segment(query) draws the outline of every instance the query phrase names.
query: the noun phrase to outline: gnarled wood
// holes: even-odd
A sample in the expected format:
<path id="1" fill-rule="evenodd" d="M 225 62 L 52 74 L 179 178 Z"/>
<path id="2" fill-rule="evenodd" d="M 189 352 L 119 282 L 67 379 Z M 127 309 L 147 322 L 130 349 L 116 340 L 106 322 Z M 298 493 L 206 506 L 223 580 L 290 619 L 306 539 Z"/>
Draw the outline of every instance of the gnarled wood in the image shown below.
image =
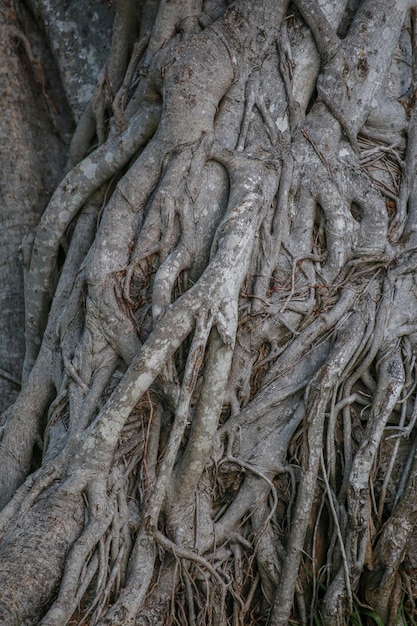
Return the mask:
<path id="1" fill-rule="evenodd" d="M 366 605 L 389 624 L 398 615 L 400 580 L 408 586 L 400 609 L 413 617 L 417 583 L 406 566 L 408 549 L 415 537 L 415 500 L 416 345 L 415 76 L 416 12 L 406 0 L 352 3 L 316 1 L 238 0 L 143 1 L 139 11 L 130 0 L 118 3 L 109 57 L 72 139 L 68 172 L 52 196 L 35 233 L 26 282 L 26 356 L 22 392 L 3 416 L 0 446 L 0 616 L 5 625 L 41 623 L 45 626 L 155 624 L 221 625 L 310 623 L 345 624 Z M 44 14 L 48 5 L 38 1 L 37 14 Z"/>

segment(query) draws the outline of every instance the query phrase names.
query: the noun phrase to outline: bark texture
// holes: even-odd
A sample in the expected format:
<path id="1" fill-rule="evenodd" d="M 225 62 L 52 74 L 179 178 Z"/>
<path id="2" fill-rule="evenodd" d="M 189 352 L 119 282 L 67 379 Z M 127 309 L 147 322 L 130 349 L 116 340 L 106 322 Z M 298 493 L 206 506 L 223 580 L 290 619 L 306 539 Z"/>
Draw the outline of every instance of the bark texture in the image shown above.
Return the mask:
<path id="1" fill-rule="evenodd" d="M 30 0 L 15 14 L 6 6 L 0 84 L 6 95 L 2 105 L 14 130 L 12 162 L 6 154 L 0 182 L 6 188 L 5 223 L 12 214 L 19 225 L 7 248 L 16 255 L 19 239 L 40 221 L 24 247 L 25 280 L 1 291 L 9 319 L 16 291 L 25 297 L 25 350 L 1 344 L 0 379 L 18 387 L 18 371 L 22 368 L 22 391 L 4 397 L 0 436 L 0 622 L 6 626 L 147 625 L 283 626 L 287 624 L 414 623 L 417 582 L 415 557 L 417 482 L 416 448 L 417 266 L 416 156 L 417 12 L 408 0 L 295 1 L 151 0 L 87 4 L 83 15 L 78 4 Z M 46 107 L 39 123 L 53 128 L 49 135 L 33 130 L 37 98 L 51 99 L 52 89 L 62 108 Z M 6 335 L 18 343 L 23 324 L 21 307 Z M 48 85 L 37 77 L 48 57 Z M 10 93 L 5 86 L 11 72 L 16 83 Z M 16 41 L 26 63 L 14 55 Z M 22 72 L 36 72 L 25 85 Z"/>
<path id="2" fill-rule="evenodd" d="M 24 298 L 23 289 L 24 273 L 23 268 L 28 261 L 24 238 L 34 229 L 53 190 L 61 177 L 65 162 L 65 145 L 50 117 L 51 110 L 60 111 L 60 132 L 65 133 L 71 123 L 67 103 L 62 98 L 59 77 L 52 63 L 42 66 L 35 56 L 38 31 L 22 7 L 19 13 L 20 22 L 11 2 L 4 2 L 0 11 L 0 145 L 1 232 L 0 261 L 0 279 L 2 287 L 0 293 L 0 407 L 2 411 L 14 401 L 20 388 L 20 375 L 24 354 Z M 54 81 L 52 90 L 46 91 L 47 79 Z M 21 23 L 26 25 L 31 37 L 22 30 Z"/>

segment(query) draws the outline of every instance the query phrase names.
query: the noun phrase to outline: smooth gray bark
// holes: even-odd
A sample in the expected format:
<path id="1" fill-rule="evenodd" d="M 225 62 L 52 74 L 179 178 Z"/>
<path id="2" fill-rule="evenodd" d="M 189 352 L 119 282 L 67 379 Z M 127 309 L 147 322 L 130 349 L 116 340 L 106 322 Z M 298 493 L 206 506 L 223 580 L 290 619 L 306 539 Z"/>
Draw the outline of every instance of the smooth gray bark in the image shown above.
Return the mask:
<path id="1" fill-rule="evenodd" d="M 24 9 L 19 10 L 19 17 L 13 12 L 9 2 L 5 2 L 0 12 L 0 83 L 1 87 L 0 108 L 0 170 L 1 210 L 0 281 L 2 286 L 0 293 L 0 407 L 2 411 L 14 401 L 20 388 L 20 375 L 25 348 L 24 331 L 24 268 L 28 261 L 28 247 L 24 241 L 35 228 L 53 189 L 62 175 L 66 157 L 66 147 L 54 124 L 57 120 L 50 120 L 50 113 L 54 106 L 60 109 L 60 132 L 64 134 L 72 122 L 68 107 L 63 97 L 59 77 L 53 64 L 42 66 L 34 65 L 36 41 L 39 32 Z M 49 79 L 55 81 L 53 91 L 48 93 L 42 90 L 42 83 Z M 27 28 L 30 39 L 19 25 L 23 22 Z"/>

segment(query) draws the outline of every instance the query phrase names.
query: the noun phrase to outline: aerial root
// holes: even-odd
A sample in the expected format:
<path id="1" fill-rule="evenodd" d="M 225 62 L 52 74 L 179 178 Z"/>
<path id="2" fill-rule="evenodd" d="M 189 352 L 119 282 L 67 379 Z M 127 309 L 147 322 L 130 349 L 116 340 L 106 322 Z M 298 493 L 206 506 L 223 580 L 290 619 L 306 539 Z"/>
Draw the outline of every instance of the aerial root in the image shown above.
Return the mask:
<path id="1" fill-rule="evenodd" d="M 400 566 L 403 560 L 407 543 L 415 527 L 416 506 L 417 498 L 417 461 L 414 453 L 414 458 L 411 470 L 408 477 L 407 485 L 403 494 L 398 501 L 383 528 L 374 551 L 375 556 L 374 569 L 371 573 L 367 582 L 366 595 L 367 599 L 387 623 L 393 607 L 397 613 L 398 603 L 394 602 L 393 594 L 398 576 Z M 408 589 L 409 600 L 414 601 L 413 593 Z M 411 448 L 415 454 L 415 445 Z"/>
<path id="2" fill-rule="evenodd" d="M 42 626 L 59 626 L 69 620 L 77 606 L 77 594 L 80 583 L 80 576 L 90 554 L 111 523 L 112 513 L 107 513 L 107 502 L 106 487 L 103 481 L 87 489 L 89 496 L 89 510 L 90 518 L 85 528 L 72 547 L 67 557 L 65 568 L 58 595 L 56 599 L 41 622 Z"/>
<path id="3" fill-rule="evenodd" d="M 168 256 L 161 264 L 155 276 L 154 281 L 152 297 L 152 313 L 154 320 L 158 320 L 172 301 L 172 290 L 181 272 L 189 268 L 192 261 L 192 254 L 187 246 L 179 244 Z"/>
<path id="4" fill-rule="evenodd" d="M 391 241 L 398 242 L 407 226 L 407 220 L 410 225 L 415 223 L 416 212 L 415 207 L 415 202 L 410 202 L 410 200 L 415 193 L 415 178 L 414 174 L 416 162 L 417 146 L 417 109 L 415 97 L 411 98 L 412 110 L 409 116 L 407 135 L 407 145 L 405 159 L 402 169 L 402 179 L 398 198 L 396 202 L 396 212 L 391 224 L 390 235 Z M 415 46 L 417 27 L 417 14 L 414 8 L 410 13 L 413 36 L 412 55 L 412 83 L 409 88 L 413 94 L 417 87 L 417 76 L 416 72 L 417 64 L 417 51 Z"/>
<path id="5" fill-rule="evenodd" d="M 135 272 L 142 268 L 147 258 L 158 254 L 158 267 L 152 288 L 154 319 L 157 319 L 171 301 L 172 288 L 181 272 L 191 266 L 195 255 L 195 226 L 194 203 L 200 189 L 202 175 L 212 141 L 211 137 L 203 137 L 192 146 L 188 146 L 179 154 L 165 154 L 168 160 L 164 168 L 155 196 L 152 200 L 126 269 L 124 284 L 124 297 L 131 304 L 135 304 L 131 294 Z M 174 202 L 173 196 L 179 198 Z"/>
<path id="6" fill-rule="evenodd" d="M 156 555 L 155 539 L 145 531 L 141 531 L 138 536 L 134 546 L 130 562 L 131 568 L 125 586 L 121 591 L 117 600 L 99 621 L 97 626 L 126 626 L 134 623 L 138 610 L 142 605 L 149 587 L 151 583 Z"/>
<path id="7" fill-rule="evenodd" d="M 380 351 L 378 384 L 364 436 L 353 460 L 347 488 L 347 506 L 348 522 L 345 540 L 347 564 L 344 562 L 326 592 L 324 600 L 324 617 L 327 623 L 332 624 L 335 619 L 341 619 L 350 611 L 347 602 L 347 585 L 345 577 L 345 572 L 348 568 L 350 588 L 356 590 L 366 557 L 366 552 L 369 540 L 369 486 L 371 482 L 370 477 L 374 460 L 382 438 L 386 424 L 397 403 L 404 385 L 405 377 L 402 355 L 397 342 L 392 345 L 384 346 Z"/>
<path id="8" fill-rule="evenodd" d="M 50 463 L 41 467 L 37 471 L 33 472 L 17 490 L 12 498 L 4 508 L 0 511 L 0 537 L 2 537 L 11 524 L 28 511 L 39 496 L 56 480 L 62 475 L 62 470 L 58 468 L 57 464 Z"/>
<path id="9" fill-rule="evenodd" d="M 110 139 L 70 171 L 56 190 L 43 214 L 35 237 L 27 287 L 25 292 L 26 302 L 26 310 L 30 312 L 26 321 L 26 361 L 25 370 L 27 375 L 32 367 L 40 346 L 47 316 L 55 266 L 60 243 L 69 225 L 92 194 L 127 162 L 153 133 L 158 121 L 154 111 L 144 110 L 133 117 L 125 131 Z"/>
<path id="10" fill-rule="evenodd" d="M 346 587 L 346 603 L 350 612 L 353 605 L 353 595 L 350 580 L 350 571 L 348 559 L 346 553 L 344 542 L 344 533 L 342 527 L 341 529 L 340 517 L 336 507 L 338 507 L 338 502 L 334 493 L 331 488 L 328 477 L 323 454 L 321 451 L 320 463 L 322 475 L 332 516 L 343 564 L 344 576 Z"/>
<path id="11" fill-rule="evenodd" d="M 300 624 L 308 623 L 300 564 L 318 485 L 322 488 L 322 503 L 315 530 L 326 519 L 332 522 L 337 588 L 349 610 L 368 535 L 370 474 L 388 417 L 403 402 L 400 428 L 405 428 L 407 396 L 416 392 L 405 380 L 397 326 L 385 334 L 394 279 L 383 295 L 373 284 L 381 280 L 389 260 L 377 244 L 386 237 L 385 201 L 358 177 L 356 190 L 348 189 L 357 172 L 350 164 L 331 173 L 329 153 L 312 129 L 319 118 L 311 108 L 311 124 L 296 136 L 301 117 L 292 88 L 292 60 L 288 35 L 281 51 L 281 72 L 290 105 L 290 126 L 296 163 L 260 92 L 263 69 L 254 65 L 247 86 L 247 104 L 236 151 L 202 149 L 203 140 L 184 143 L 202 129 L 206 136 L 222 124 L 223 95 L 230 110 L 241 105 L 240 63 L 255 53 L 256 42 L 240 55 L 240 33 L 230 27 L 239 10 L 232 6 L 212 29 L 188 39 L 198 28 L 196 14 L 200 1 L 161 3 L 161 13 L 193 10 L 183 38 L 176 23 L 169 24 L 183 43 L 165 47 L 172 62 L 168 69 L 166 53 L 152 36 L 149 57 L 161 56 L 140 68 L 139 88 L 127 109 L 125 99 L 147 41 L 136 44 L 127 73 L 112 45 L 113 65 L 103 77 L 90 112 L 100 142 L 108 133 L 104 113 L 112 105 L 115 123 L 122 127 L 136 106 L 143 105 L 140 116 L 132 118 L 124 131 L 74 168 L 49 204 L 38 233 L 30 271 L 28 343 L 35 347 L 44 323 L 58 248 L 67 227 L 100 181 L 119 173 L 128 152 L 135 160 L 102 213 L 95 241 L 67 304 L 61 297 L 61 317 L 52 333 L 58 362 L 54 382 L 58 393 L 44 434 L 46 463 L 62 442 L 50 443 L 55 421 L 59 421 L 69 446 L 54 459 L 68 469 L 68 451 L 79 443 L 78 475 L 110 470 L 109 481 L 84 485 L 82 477 L 68 485 L 53 465 L 51 476 L 37 472 L 26 482 L 0 516 L 3 532 L 57 480 L 58 504 L 67 489 L 87 516 L 70 550 L 60 591 L 42 624 L 55 626 L 66 620 L 96 575 L 95 595 L 84 617 L 108 626 L 133 624 L 139 611 L 161 593 L 156 578 L 173 563 L 181 580 L 173 583 L 171 620 L 197 626 L 208 614 L 213 624 L 241 626 L 256 594 L 256 609 L 272 605 L 271 626 L 287 625 L 295 601 Z M 323 61 L 321 87 L 323 95 L 339 84 L 343 43 L 319 11 L 299 0 L 300 10 L 312 29 Z M 240 432 L 241 446 L 231 444 L 222 460 L 239 468 L 231 473 L 233 496 L 210 491 L 215 473 L 207 463 L 219 421 L 223 432 Z M 259 334 L 247 325 L 246 354 L 235 362 L 245 370 L 231 390 L 232 417 L 222 402 L 237 338 L 238 305 L 241 301 L 263 324 Z M 397 566 L 389 539 L 399 533 L 393 522 L 381 531 L 378 572 L 373 589 L 390 591 L 392 563 Z M 157 415 L 147 425 L 137 406 L 152 385 L 172 383 L 176 393 L 162 395 Z M 362 428 L 369 411 L 357 415 L 369 398 L 375 373 L 379 380 L 364 440 L 372 455 L 369 461 L 361 446 L 354 457 L 353 425 Z M 212 240 L 211 258 L 199 239 L 209 239 L 196 212 L 216 213 L 209 226 L 214 231 L 228 193 L 226 215 Z M 404 510 L 406 500 L 414 500 L 415 466 L 406 470 L 411 479 L 394 505 L 411 527 L 416 511 Z M 357 149 L 346 97 L 337 94 L 333 111 Z M 206 179 L 207 201 L 196 203 L 208 154 L 223 175 Z M 311 188 L 314 171 L 294 172 L 305 155 L 314 156 L 319 190 Z M 277 497 L 287 459 L 302 466 L 285 478 L 289 496 Z M 196 92 L 195 112 L 185 118 L 177 103 Z M 257 106 L 256 124 L 265 126 L 260 146 L 251 130 L 253 106 Z M 383 520 L 390 467 L 379 500 L 379 521 Z M 359 248 L 372 248 L 379 267 L 358 256 Z M 137 156 L 159 123 L 162 92 L 165 115 L 151 143 Z M 345 155 L 353 156 L 345 138 L 332 144 Z M 159 73 L 158 94 L 149 88 L 156 65 Z M 288 529 L 287 552 L 281 547 L 279 535 Z M 350 200 L 358 202 L 359 219 L 350 214 Z M 117 97 L 113 79 L 126 73 Z M 223 187 L 221 201 L 213 201 L 215 185 Z M 127 0 L 116 10 L 133 9 L 134 0 Z M 195 74 L 212 57 L 211 71 Z M 353 250 L 350 274 L 342 272 Z M 330 548 L 325 566 L 331 582 Z M 254 294 L 241 294 L 244 280 Z M 345 472 L 343 487 L 337 492 L 338 477 Z M 255 381 L 254 362 L 259 354 L 259 373 Z M 405 322 L 400 333 L 416 331 Z M 129 47 L 129 36 L 121 38 L 121 47 Z M 405 544 L 398 541 L 394 549 L 401 554 Z M 275 9 L 272 0 L 259 13 Z M 175 595 L 181 583 L 181 609 Z M 318 555 L 308 573 L 316 574 Z M 365 104 L 369 89 L 363 81 Z M 320 452 L 327 434 L 325 456 Z M 310 262 L 302 266 L 298 254 Z M 411 360 L 407 377 L 413 379 Z M 376 354 L 383 357 L 374 368 Z"/>
<path id="12" fill-rule="evenodd" d="M 197 319 L 196 328 L 187 361 L 176 412 L 176 418 L 172 429 L 154 488 L 145 508 L 143 516 L 144 522 L 134 545 L 130 562 L 130 568 L 125 586 L 122 590 L 118 599 L 106 616 L 101 619 L 100 625 L 111 624 L 127 624 L 129 619 L 133 619 L 142 603 L 151 580 L 155 555 L 153 534 L 157 527 L 159 515 L 170 483 L 173 468 L 189 417 L 189 408 L 199 369 L 202 364 L 202 356 L 211 328 L 211 317 L 202 316 Z M 138 590 L 138 580 L 140 585 Z"/>
<path id="13" fill-rule="evenodd" d="M 128 101 L 128 93 L 133 81 L 136 70 L 149 42 L 149 37 L 145 34 L 143 37 L 135 42 L 132 51 L 131 57 L 122 83 L 115 96 L 111 105 L 115 122 L 118 129 L 123 128 L 126 122 L 126 119 L 130 119 L 130 116 L 136 112 L 138 106 L 136 101 L 136 107 L 134 111 L 131 106 L 126 112 Z"/>
<path id="14" fill-rule="evenodd" d="M 133 30 L 135 19 L 134 3 L 130 0 L 119 3 L 116 8 L 110 53 L 94 92 L 91 104 L 95 121 L 96 133 L 99 144 L 104 143 L 107 133 L 106 114 L 114 113 L 113 103 L 116 99 L 116 93 L 122 81 L 128 80 L 129 75 L 127 66 L 130 46 L 134 35 Z M 131 61 L 137 64 L 138 48 L 132 52 Z M 116 118 L 119 128 L 123 126 L 121 117 Z M 143 52 L 143 44 L 139 49 Z M 116 107 L 117 111 L 121 109 Z"/>
<path id="15" fill-rule="evenodd" d="M 294 513 L 294 518 L 297 522 L 292 528 L 288 543 L 287 556 L 284 562 L 280 583 L 276 591 L 275 600 L 271 615 L 271 626 L 286 626 L 291 610 L 297 582 L 299 566 L 314 497 L 319 467 L 327 405 L 334 387 L 356 351 L 365 330 L 365 322 L 359 314 L 352 314 L 338 332 L 336 340 L 325 365 L 319 370 L 309 388 L 304 431 L 304 471 L 299 483 Z"/>
<path id="16" fill-rule="evenodd" d="M 182 547 L 168 539 L 164 534 L 159 531 L 154 531 L 154 537 L 156 542 L 162 547 L 170 552 L 175 556 L 198 564 L 210 573 L 213 578 L 219 585 L 223 589 L 230 584 L 230 580 L 224 581 L 221 576 L 211 564 L 208 560 L 196 553 L 188 549 Z"/>
<path id="17" fill-rule="evenodd" d="M 95 624 L 104 616 L 111 598 L 117 597 L 125 583 L 128 562 L 132 547 L 132 531 L 137 528 L 139 520 L 133 519 L 126 500 L 135 497 L 136 479 L 132 475 L 133 470 L 138 467 L 144 453 L 142 437 L 133 440 L 133 448 L 129 440 L 129 448 L 122 444 L 118 450 L 118 463 L 114 466 L 107 489 L 106 517 L 110 520 L 108 527 L 96 529 L 96 536 L 102 535 L 87 557 L 80 575 L 80 581 L 84 581 L 84 576 L 93 571 L 97 574 L 94 583 L 94 588 L 90 588 L 87 596 L 88 603 L 82 614 L 83 623 L 87 621 Z M 133 451 L 135 447 L 140 448 L 135 452 Z M 93 508 L 89 502 L 89 509 Z"/>
<path id="18" fill-rule="evenodd" d="M 284 556 L 284 551 L 275 532 L 274 531 L 270 522 L 271 518 L 271 510 L 269 510 L 265 501 L 256 507 L 251 516 L 254 535 L 253 543 L 254 545 L 254 553 L 263 590 L 267 603 L 272 607 L 275 589 L 278 587 L 282 564 L 281 560 Z"/>
<path id="19" fill-rule="evenodd" d="M 135 42 L 129 60 L 127 55 L 132 42 L 133 34 L 132 30 L 135 20 L 132 2 L 124 1 L 117 6 L 109 56 L 96 84 L 92 98 L 86 107 L 77 125 L 72 138 L 69 151 L 68 168 L 72 167 L 84 158 L 96 133 L 100 145 L 105 142 L 108 132 L 121 130 L 125 125 L 126 121 L 136 112 L 131 110 L 125 114 L 128 91 L 131 85 L 135 70 L 146 48 L 148 40 L 146 36 Z M 112 123 L 108 129 L 105 117 L 111 111 L 113 115 Z"/>

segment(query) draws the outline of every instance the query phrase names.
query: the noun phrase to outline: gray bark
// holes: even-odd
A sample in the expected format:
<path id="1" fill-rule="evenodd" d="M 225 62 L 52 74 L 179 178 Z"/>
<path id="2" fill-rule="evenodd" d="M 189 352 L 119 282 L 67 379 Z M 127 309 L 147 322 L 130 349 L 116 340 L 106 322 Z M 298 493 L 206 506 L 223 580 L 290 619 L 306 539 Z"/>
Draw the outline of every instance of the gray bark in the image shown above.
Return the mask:
<path id="1" fill-rule="evenodd" d="M 24 266 L 27 262 L 27 247 L 23 241 L 34 229 L 53 189 L 60 179 L 65 163 L 66 146 L 62 138 L 71 123 L 68 107 L 61 93 L 59 77 L 53 64 L 35 64 L 35 51 L 39 32 L 23 8 L 19 14 L 21 22 L 25 23 L 30 39 L 22 29 L 9 2 L 5 2 L 0 12 L 0 82 L 1 86 L 0 143 L 1 235 L 0 256 L 0 279 L 2 287 L 0 291 L 0 407 L 2 411 L 14 401 L 20 388 L 20 373 L 25 350 L 24 333 L 24 297 L 23 292 Z M 60 128 L 58 132 L 58 119 L 50 119 L 51 110 L 59 111 Z M 53 89 L 45 92 L 44 83 L 48 80 L 53 81 Z"/>
<path id="2" fill-rule="evenodd" d="M 172 0 L 88 4 L 83 14 L 79 4 L 31 0 L 14 20 L 4 11 L 4 76 L 14 71 L 14 93 L 2 103 L 10 126 L 19 131 L 12 143 L 14 168 L 5 154 L 0 183 L 8 200 L 3 212 L 12 284 L 4 273 L 3 312 L 7 320 L 1 354 L 0 379 L 17 388 L 4 398 L 0 438 L 0 621 L 5 624 L 60 626 L 81 622 L 89 625 L 218 624 L 348 624 L 352 617 L 379 616 L 384 623 L 394 623 L 404 614 L 412 622 L 417 591 L 411 550 L 416 538 L 416 260 L 416 7 L 406 0 L 318 1 Z M 23 64 L 10 42 L 20 42 L 31 69 L 48 64 L 46 85 L 34 74 L 25 85 Z M 24 246 L 25 284 L 15 276 L 18 243 L 39 222 Z M 61 101 L 60 113 L 48 106 L 35 129 L 37 97 Z M 22 346 L 23 311 L 19 293 L 25 297 L 25 359 Z M 22 388 L 17 397 L 18 371 L 22 370 Z"/>

